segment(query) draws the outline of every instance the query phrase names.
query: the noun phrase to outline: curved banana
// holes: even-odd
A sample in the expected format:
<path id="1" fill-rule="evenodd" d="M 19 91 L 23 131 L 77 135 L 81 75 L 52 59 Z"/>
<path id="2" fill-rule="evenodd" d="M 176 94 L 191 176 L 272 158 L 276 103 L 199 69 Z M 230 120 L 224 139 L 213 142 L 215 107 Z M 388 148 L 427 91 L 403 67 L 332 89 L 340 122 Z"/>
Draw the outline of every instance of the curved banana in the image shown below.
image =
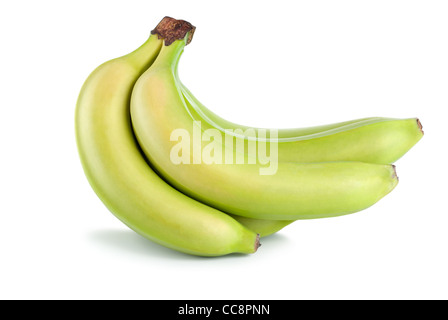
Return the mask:
<path id="1" fill-rule="evenodd" d="M 187 38 L 168 44 L 164 44 L 154 64 L 139 78 L 134 87 L 131 98 L 131 118 L 135 134 L 143 151 L 158 173 L 179 190 L 195 199 L 228 213 L 256 219 L 289 220 L 330 217 L 356 212 L 371 206 L 391 191 L 398 182 L 394 166 L 368 163 L 343 161 L 339 162 L 312 163 L 278 162 L 278 167 L 274 174 L 259 174 L 264 167 L 261 163 L 225 164 L 216 163 L 219 157 L 209 157 L 206 164 L 198 158 L 193 141 L 193 152 L 186 157 L 182 156 L 182 162 L 172 161 L 173 149 L 173 133 L 180 134 L 183 142 L 197 139 L 198 124 L 193 121 L 186 106 L 178 80 L 177 69 L 179 58 L 187 42 Z M 202 140 L 214 141 L 208 144 L 218 146 L 214 151 L 218 150 L 222 144 L 219 140 L 219 136 L 203 136 Z M 190 144 L 187 149 L 181 149 L 182 154 L 190 150 Z M 205 148 L 199 150 L 201 157 L 205 152 Z"/>
<path id="2" fill-rule="evenodd" d="M 423 136 L 422 126 L 418 118 L 398 119 L 394 118 L 372 117 L 325 125 L 312 127 L 285 129 L 277 129 L 278 161 L 309 162 L 342 161 L 357 161 L 384 164 L 391 164 L 395 162 L 410 150 Z M 217 129 L 222 132 L 232 132 L 236 140 L 242 139 L 255 139 L 247 134 L 251 130 L 257 132 L 261 129 L 270 130 L 265 128 L 255 128 L 236 124 L 220 117 L 207 108 L 179 81 L 186 106 L 192 118 L 197 121 L 201 121 L 201 127 L 203 131 L 210 129 Z M 258 143 L 259 138 L 255 137 Z"/>
<path id="3" fill-rule="evenodd" d="M 154 34 L 140 48 L 126 56 L 106 62 L 93 71 L 83 85 L 77 102 L 75 122 L 77 146 L 84 171 L 93 189 L 110 211 L 126 225 L 141 235 L 164 246 L 193 255 L 210 256 L 224 255 L 235 252 L 252 253 L 256 251 L 259 245 L 259 236 L 242 225 L 226 214 L 203 204 L 190 198 L 171 187 L 152 170 L 141 153 L 132 131 L 129 110 L 129 100 L 134 83 L 143 71 L 154 61 L 160 50 L 163 40 Z M 168 28 L 169 21 L 163 19 L 158 28 Z"/>
<path id="4" fill-rule="evenodd" d="M 402 157 L 423 135 L 421 124 L 417 118 L 407 120 L 379 117 L 371 117 L 312 127 L 278 129 L 278 138 L 283 140 L 279 149 L 280 154 L 279 159 L 289 161 L 293 160 L 314 161 L 328 160 L 325 156 L 330 155 L 341 160 L 351 160 L 368 161 L 374 159 L 373 162 L 384 163 L 392 163 Z M 215 128 L 223 132 L 230 129 L 233 133 L 239 129 L 244 135 L 235 139 L 249 139 L 244 134 L 248 130 L 254 130 L 258 131 L 262 128 L 255 128 L 234 123 L 221 117 L 202 104 L 180 80 L 179 81 L 186 107 L 195 121 L 201 121 L 204 125 L 208 124 L 207 129 Z M 354 141 L 346 140 L 347 134 L 341 134 L 331 138 L 336 141 L 335 148 L 330 147 L 326 154 L 311 152 L 307 153 L 307 157 L 300 156 L 300 145 L 303 140 L 313 140 L 319 137 L 331 135 L 338 132 L 344 132 L 355 129 L 362 125 L 370 125 L 378 122 L 391 120 L 395 122 L 384 124 L 388 127 L 396 126 L 399 122 L 406 124 L 397 130 L 383 130 L 379 127 L 369 128 L 371 133 L 362 139 L 354 134 L 350 136 Z M 277 232 L 295 220 L 268 220 L 254 219 L 237 216 L 233 216 L 238 221 L 258 233 L 263 237 Z M 367 153 L 359 146 L 374 144 L 376 148 Z M 403 133 L 399 136 L 395 135 L 397 131 Z M 325 144 L 325 139 L 331 143 L 327 137 L 323 139 Z M 397 149 L 397 144 L 403 147 Z M 414 123 L 417 122 L 418 130 Z M 337 149 L 337 155 L 333 152 Z M 369 130 L 359 130 L 365 132 Z"/>

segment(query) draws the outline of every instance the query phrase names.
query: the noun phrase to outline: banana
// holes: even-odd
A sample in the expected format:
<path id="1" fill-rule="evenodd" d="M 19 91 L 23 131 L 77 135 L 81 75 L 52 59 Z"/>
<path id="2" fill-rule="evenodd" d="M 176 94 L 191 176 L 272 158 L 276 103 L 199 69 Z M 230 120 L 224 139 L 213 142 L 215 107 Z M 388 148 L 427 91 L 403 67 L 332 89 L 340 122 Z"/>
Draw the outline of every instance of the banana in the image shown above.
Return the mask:
<path id="1" fill-rule="evenodd" d="M 423 136 L 422 125 L 418 118 L 401 119 L 380 117 L 371 117 L 325 125 L 312 127 L 284 129 L 277 129 L 277 135 L 278 161 L 308 162 L 345 161 L 357 161 L 384 164 L 391 164 L 395 162 L 410 150 Z M 257 132 L 261 129 L 270 130 L 266 128 L 255 128 L 236 124 L 220 117 L 207 108 L 179 81 L 186 107 L 193 119 L 201 122 L 201 130 L 216 129 L 224 133 L 230 129 L 230 133 L 239 132 L 233 136 L 237 140 L 241 139 L 246 140 L 253 138 L 245 133 L 251 130 Z"/>
<path id="2" fill-rule="evenodd" d="M 423 135 L 422 127 L 419 119 L 398 119 L 379 117 L 371 117 L 312 127 L 278 129 L 278 138 L 283 140 L 279 148 L 279 160 L 321 161 L 331 159 L 327 156 L 341 160 L 349 160 L 370 161 L 380 163 L 393 163 L 404 155 Z M 235 139 L 249 139 L 243 134 L 249 130 L 254 130 L 258 132 L 261 128 L 256 128 L 233 123 L 221 117 L 202 104 L 183 83 L 179 80 L 180 85 L 186 106 L 193 119 L 207 125 L 208 129 L 215 128 L 223 132 L 230 129 L 234 132 L 239 128 L 244 136 L 235 136 Z M 277 232 L 295 220 L 268 220 L 254 219 L 231 215 L 237 220 L 264 237 Z M 304 142 L 315 146 L 311 140 L 320 138 L 325 137 L 321 139 L 327 146 L 328 152 L 324 153 L 308 152 L 304 158 L 303 153 L 298 150 Z M 403 126 L 394 131 L 387 128 L 373 127 L 372 124 L 382 121 L 393 121 L 383 127 L 392 127 L 401 122 Z M 370 126 L 368 130 L 364 128 L 358 131 L 371 132 L 362 139 L 354 131 L 361 126 Z M 363 146 L 371 146 L 372 144 L 377 148 L 364 150 Z M 351 139 L 347 139 L 347 130 L 355 130 L 350 132 Z M 339 132 L 345 132 L 336 136 L 330 136 Z M 394 135 L 398 131 L 401 135 Z M 397 145 L 402 147 L 397 149 Z"/>
<path id="3" fill-rule="evenodd" d="M 142 75 L 137 81 L 131 94 L 131 116 L 134 132 L 143 152 L 159 174 L 174 187 L 193 198 L 227 213 L 254 219 L 289 220 L 308 219 L 339 216 L 363 210 L 371 206 L 394 189 L 398 182 L 394 165 L 379 164 L 356 161 L 338 161 L 307 163 L 280 161 L 274 174 L 259 174 L 265 166 L 261 163 L 225 164 L 217 163 L 218 157 L 211 157 L 205 162 L 195 157 L 198 152 L 193 142 L 193 153 L 182 156 L 190 150 L 181 148 L 182 157 L 181 162 L 172 161 L 173 149 L 173 133 L 182 133 L 182 142 L 190 141 L 190 136 L 196 141 L 197 132 L 201 132 L 200 123 L 195 122 L 186 106 L 177 72 L 178 63 L 187 41 L 187 37 L 169 44 L 165 42 L 155 62 Z M 202 136 L 202 140 L 214 141 L 210 145 L 219 146 L 212 151 L 219 150 L 223 143 L 217 136 Z M 199 150 L 200 155 L 204 154 L 205 148 Z"/>
<path id="4" fill-rule="evenodd" d="M 193 255 L 208 256 L 218 256 L 235 252 L 242 253 L 254 253 L 259 245 L 259 236 L 223 212 L 207 206 L 186 196 L 169 185 L 151 169 L 141 152 L 133 134 L 130 119 L 129 107 L 131 91 L 137 79 L 155 60 L 162 46 L 162 42 L 192 30 L 191 24 L 177 21 L 174 25 L 172 20 L 164 18 L 149 38 L 140 48 L 125 56 L 106 62 L 93 71 L 82 87 L 77 103 L 75 117 L 76 140 L 82 166 L 90 185 L 109 210 L 128 227 L 150 240 L 172 249 Z M 167 39 L 158 39 L 165 29 Z"/>

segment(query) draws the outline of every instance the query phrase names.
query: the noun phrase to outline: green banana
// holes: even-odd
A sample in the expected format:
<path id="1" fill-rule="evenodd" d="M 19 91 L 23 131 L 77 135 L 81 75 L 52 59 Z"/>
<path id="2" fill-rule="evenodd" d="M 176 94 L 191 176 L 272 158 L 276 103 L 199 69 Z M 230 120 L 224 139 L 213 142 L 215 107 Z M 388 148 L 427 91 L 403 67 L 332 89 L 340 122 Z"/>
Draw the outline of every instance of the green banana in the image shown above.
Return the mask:
<path id="1" fill-rule="evenodd" d="M 254 253 L 259 245 L 259 236 L 226 214 L 192 199 L 171 187 L 151 169 L 141 152 L 133 134 L 130 118 L 129 107 L 131 91 L 137 79 L 155 60 L 162 46 L 163 39 L 158 39 L 162 30 L 169 27 L 171 20 L 164 18 L 157 27 L 158 33 L 152 34 L 142 46 L 128 55 L 106 62 L 93 71 L 84 84 L 78 98 L 75 117 L 76 140 L 82 166 L 89 182 L 93 189 L 109 210 L 120 220 L 130 228 L 147 238 L 164 246 L 193 255 L 216 256 L 237 252 L 242 253 Z M 182 24 L 174 29 L 179 32 L 186 28 L 191 31 L 192 25 Z M 173 36 L 169 31 L 168 35 Z"/>
<path id="2" fill-rule="evenodd" d="M 227 213 L 255 219 L 290 220 L 330 217 L 356 212 L 371 206 L 391 191 L 398 183 L 395 166 L 354 161 L 337 161 L 315 163 L 279 162 L 275 174 L 259 175 L 263 165 L 259 163 L 249 163 L 230 165 L 195 161 L 195 150 L 187 158 L 187 162 L 174 163 L 170 157 L 174 145 L 172 141 L 173 132 L 180 130 L 194 139 L 195 132 L 201 131 L 185 104 L 177 71 L 179 59 L 187 42 L 187 37 L 169 44 L 164 44 L 155 62 L 136 82 L 131 97 L 131 117 L 135 135 L 143 151 L 158 173 L 179 190 L 193 198 Z M 210 141 L 215 138 L 209 136 L 204 139 Z M 212 141 L 220 147 L 219 141 Z"/>
<path id="3" fill-rule="evenodd" d="M 394 118 L 372 117 L 313 127 L 285 129 L 277 129 L 277 137 L 278 161 L 309 162 L 346 161 L 357 161 L 384 164 L 391 164 L 395 162 L 411 149 L 423 136 L 422 126 L 418 118 L 398 119 Z M 203 131 L 210 129 L 217 129 L 223 133 L 230 129 L 230 132 L 240 132 L 234 135 L 236 140 L 241 139 L 245 140 L 254 138 L 244 134 L 250 130 L 257 132 L 262 128 L 256 128 L 235 124 L 220 117 L 208 109 L 179 81 L 186 107 L 193 119 L 201 122 L 201 127 Z M 267 142 L 267 148 L 271 147 Z M 255 137 L 255 140 L 262 140 Z"/>
<path id="4" fill-rule="evenodd" d="M 369 161 L 381 163 L 392 163 L 402 157 L 423 135 L 422 127 L 418 119 L 408 119 L 404 120 L 380 117 L 371 117 L 312 127 L 278 129 L 278 138 L 283 140 L 279 148 L 279 161 L 285 160 L 320 161 L 329 159 Z M 243 133 L 253 129 L 258 132 L 259 128 L 250 127 L 231 122 L 221 117 L 202 104 L 183 83 L 179 80 L 186 107 L 194 120 L 199 121 L 204 125 L 208 124 L 207 128 L 215 128 L 223 132 L 227 129 L 234 131 L 240 128 Z M 238 221 L 258 233 L 263 237 L 277 232 L 295 220 L 262 220 L 233 216 Z M 305 155 L 298 148 L 306 143 L 318 149 L 327 149 L 327 153 L 309 151 Z M 370 126 L 357 131 L 371 132 L 362 139 L 354 132 L 361 126 Z M 321 139 L 327 146 L 318 146 L 312 141 L 320 137 L 326 137 Z M 381 127 L 371 125 L 382 121 L 393 121 Z M 387 127 L 396 127 L 399 123 L 404 124 L 401 128 L 391 130 Z M 354 130 L 350 132 L 351 139 L 346 140 L 348 130 Z M 374 145 L 374 149 L 367 149 L 363 147 Z M 235 139 L 249 139 L 243 135 Z M 343 133 L 335 136 L 337 132 Z M 398 132 L 400 136 L 394 134 Z M 397 148 L 398 144 L 402 148 Z"/>

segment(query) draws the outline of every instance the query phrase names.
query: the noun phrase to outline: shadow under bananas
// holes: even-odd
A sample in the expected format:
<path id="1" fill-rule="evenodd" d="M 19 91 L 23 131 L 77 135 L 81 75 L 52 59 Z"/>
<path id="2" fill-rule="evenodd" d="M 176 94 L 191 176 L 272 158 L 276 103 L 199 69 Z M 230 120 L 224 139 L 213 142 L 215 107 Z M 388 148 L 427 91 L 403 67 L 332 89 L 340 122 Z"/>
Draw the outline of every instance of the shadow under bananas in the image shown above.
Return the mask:
<path id="1" fill-rule="evenodd" d="M 249 258 L 253 255 L 259 255 L 263 254 L 262 251 L 267 251 L 271 250 L 275 251 L 278 246 L 283 246 L 285 242 L 289 241 L 288 237 L 279 233 L 277 233 L 261 238 L 261 246 L 255 254 L 244 254 L 236 253 L 215 257 L 208 257 L 191 255 L 168 248 L 151 241 L 131 230 L 123 229 L 101 229 L 89 233 L 88 238 L 98 244 L 104 246 L 106 246 L 111 249 L 142 256 L 155 257 L 165 259 L 188 260 L 205 260 L 245 258 Z"/>

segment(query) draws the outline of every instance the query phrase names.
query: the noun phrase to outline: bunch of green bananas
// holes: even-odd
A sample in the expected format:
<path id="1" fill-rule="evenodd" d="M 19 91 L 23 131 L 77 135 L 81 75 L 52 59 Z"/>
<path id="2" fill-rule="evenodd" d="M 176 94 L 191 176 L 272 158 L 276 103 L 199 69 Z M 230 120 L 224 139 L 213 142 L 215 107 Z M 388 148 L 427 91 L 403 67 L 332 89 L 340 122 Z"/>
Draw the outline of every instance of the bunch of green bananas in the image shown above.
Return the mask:
<path id="1" fill-rule="evenodd" d="M 260 245 L 260 238 L 274 233 L 296 220 L 339 216 L 360 211 L 369 207 L 393 190 L 399 181 L 393 164 L 423 137 L 422 127 L 418 119 L 366 118 L 316 127 L 276 130 L 277 136 L 255 137 L 248 133 L 262 129 L 238 125 L 221 118 L 202 105 L 180 81 L 177 70 L 180 57 L 186 45 L 191 42 L 195 27 L 186 21 L 165 17 L 152 32 L 148 40 L 136 50 L 126 55 L 106 62 L 93 71 L 83 85 L 77 103 L 75 119 L 77 145 L 83 169 L 93 189 L 111 212 L 127 226 L 143 236 L 169 248 L 194 255 L 217 256 L 233 253 L 254 253 Z M 203 141 L 213 141 L 213 145 L 233 157 L 241 156 L 244 162 L 232 165 L 194 160 L 194 153 L 188 156 L 186 162 L 173 162 L 171 156 L 174 144 L 172 133 L 180 129 L 191 137 L 199 131 Z M 237 144 L 250 142 L 257 148 L 272 148 L 278 153 L 275 174 L 260 174 L 266 163 L 253 158 L 248 149 L 236 149 Z M 229 146 L 208 133 L 232 133 L 231 139 L 234 143 Z"/>

